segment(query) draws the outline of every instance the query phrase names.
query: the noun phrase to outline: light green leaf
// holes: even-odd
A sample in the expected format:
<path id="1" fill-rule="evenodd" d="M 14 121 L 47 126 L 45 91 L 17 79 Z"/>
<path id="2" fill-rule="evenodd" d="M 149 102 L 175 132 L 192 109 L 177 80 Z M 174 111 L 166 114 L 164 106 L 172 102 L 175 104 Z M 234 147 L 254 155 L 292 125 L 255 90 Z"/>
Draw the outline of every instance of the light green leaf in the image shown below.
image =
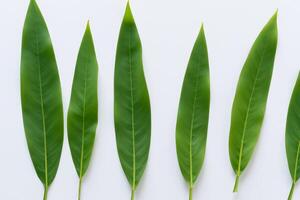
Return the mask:
<path id="1" fill-rule="evenodd" d="M 98 96 L 97 92 L 98 76 L 98 66 L 91 32 L 89 24 L 88 24 L 79 50 L 73 82 L 71 98 L 68 113 L 68 139 L 73 160 L 79 179 L 79 184 L 78 199 L 80 199 L 81 193 L 81 187 L 82 179 L 86 172 L 90 161 L 93 149 L 97 125 L 98 123 Z"/>
<path id="2" fill-rule="evenodd" d="M 286 153 L 289 167 L 290 173 L 292 177 L 292 186 L 288 199 L 291 200 L 293 195 L 295 185 L 300 176 L 300 75 L 298 75 L 298 78 L 293 91 L 289 106 L 287 119 L 286 126 L 286 133 L 285 137 L 286 147 Z"/>
<path id="3" fill-rule="evenodd" d="M 24 25 L 22 43 L 21 68 L 21 95 L 23 120 L 29 151 L 37 174 L 39 178 L 44 185 L 45 189 L 44 199 L 47 199 L 48 188 L 54 179 L 57 171 L 60 159 L 63 140 L 63 113 L 61 89 L 58 71 L 54 53 L 47 27 L 40 11 L 35 1 L 31 0 Z"/>
<path id="4" fill-rule="evenodd" d="M 129 4 L 128 3 L 121 27 L 118 43 L 116 56 L 114 85 L 114 113 L 116 137 L 119 156 L 122 167 L 132 188 L 132 199 L 134 199 L 134 192 L 143 174 L 148 158 L 151 134 L 151 116 L 149 96 L 144 75 L 142 57 L 142 48 L 136 25 L 133 18 Z"/>
<path id="5" fill-rule="evenodd" d="M 265 111 L 269 88 L 271 80 L 277 44 L 277 11 L 260 33 L 253 45 L 247 59 L 241 72 L 232 109 L 230 134 L 229 143 L 229 151 L 231 164 L 236 174 L 236 181 L 234 189 L 234 192 L 237 192 L 238 188 L 239 177 L 246 167 L 251 158 L 259 137 Z"/>
<path id="6" fill-rule="evenodd" d="M 186 72 L 182 88 L 178 113 L 176 131 L 176 138 L 177 156 L 181 171 L 185 179 L 189 183 L 190 191 L 190 199 L 192 199 L 192 189 L 195 182 L 196 181 L 204 161 L 207 133 L 209 115 L 210 97 L 209 64 L 208 59 L 208 55 L 206 41 L 203 27 L 202 27 L 194 46 Z"/>

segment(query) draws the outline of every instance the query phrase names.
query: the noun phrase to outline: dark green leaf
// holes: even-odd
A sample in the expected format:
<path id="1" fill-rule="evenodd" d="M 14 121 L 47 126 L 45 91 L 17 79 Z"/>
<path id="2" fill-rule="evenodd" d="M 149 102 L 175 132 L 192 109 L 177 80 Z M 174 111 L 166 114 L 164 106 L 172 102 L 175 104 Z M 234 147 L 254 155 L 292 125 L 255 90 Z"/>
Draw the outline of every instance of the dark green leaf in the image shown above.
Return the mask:
<path id="1" fill-rule="evenodd" d="M 149 96 L 144 75 L 142 57 L 142 48 L 136 25 L 133 18 L 129 4 L 128 3 L 120 31 L 116 55 L 114 89 L 114 110 L 115 126 L 117 145 L 120 161 L 127 178 L 132 188 L 132 200 L 134 197 L 134 192 L 143 174 L 147 161 L 149 152 L 151 132 L 151 116 Z"/>
<path id="2" fill-rule="evenodd" d="M 289 107 L 286 125 L 286 134 L 285 138 L 286 144 L 286 154 L 287 156 L 290 173 L 292 177 L 292 182 L 293 180 L 291 191 L 288 199 L 291 200 L 293 195 L 295 185 L 300 176 L 300 75 L 298 75 L 298 78 L 294 88 Z"/>
<path id="3" fill-rule="evenodd" d="M 98 66 L 91 32 L 89 24 L 88 24 L 82 41 L 77 60 L 73 82 L 71 98 L 68 113 L 68 138 L 74 164 L 80 180 L 79 183 L 79 188 L 78 195 L 80 200 L 82 178 L 87 170 L 90 160 L 93 148 L 98 120 L 98 98 L 97 94 L 98 74 Z"/>
<path id="4" fill-rule="evenodd" d="M 35 1 L 31 0 L 24 26 L 22 44 L 21 71 L 21 94 L 23 118 L 24 125 L 28 146 L 33 163 L 38 176 L 44 185 L 45 189 L 45 200 L 47 197 L 48 186 L 52 183 L 57 171 L 60 159 L 63 140 L 63 112 L 61 90 L 59 76 L 55 56 L 46 24 L 38 7 Z"/>
<path id="5" fill-rule="evenodd" d="M 181 171 L 185 179 L 189 183 L 190 191 L 190 199 L 192 199 L 192 189 L 201 169 L 204 160 L 206 143 L 208 122 L 209 115 L 210 95 L 209 70 L 208 54 L 205 36 L 203 27 L 202 27 L 194 46 L 186 72 L 182 88 L 180 101 L 177 120 L 176 135 L 176 143 L 178 159 Z"/>
<path id="6" fill-rule="evenodd" d="M 270 84 L 271 80 L 277 44 L 277 11 L 260 33 L 253 45 L 240 75 L 232 110 L 229 144 L 229 151 L 231 164 L 236 174 L 236 181 L 234 189 L 235 193 L 238 189 L 238 184 L 240 175 L 246 167 L 252 155 L 258 139 L 264 116 L 268 94 Z"/>

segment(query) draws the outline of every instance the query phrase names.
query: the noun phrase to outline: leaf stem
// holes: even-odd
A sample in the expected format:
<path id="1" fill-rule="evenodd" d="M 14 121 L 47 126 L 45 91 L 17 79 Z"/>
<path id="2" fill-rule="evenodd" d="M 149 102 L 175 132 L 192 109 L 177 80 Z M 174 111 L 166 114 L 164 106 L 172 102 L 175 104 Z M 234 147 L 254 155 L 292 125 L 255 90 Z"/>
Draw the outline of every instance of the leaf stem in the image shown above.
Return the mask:
<path id="1" fill-rule="evenodd" d="M 189 189 L 189 200 L 192 200 L 193 198 L 193 193 L 192 195 L 193 188 L 190 184 Z"/>
<path id="2" fill-rule="evenodd" d="M 233 192 L 238 192 L 239 180 L 240 176 L 238 173 L 236 176 L 234 187 Z"/>
<path id="3" fill-rule="evenodd" d="M 134 200 L 135 198 L 135 192 L 134 188 L 132 188 L 131 193 L 131 200 Z"/>
<path id="4" fill-rule="evenodd" d="M 47 200 L 48 192 L 48 186 L 45 185 L 44 188 L 44 195 L 43 200 Z"/>
<path id="5" fill-rule="evenodd" d="M 293 183 L 288 197 L 288 200 L 292 200 L 293 195 L 295 186 L 295 182 L 293 180 Z"/>
<path id="6" fill-rule="evenodd" d="M 82 182 L 82 176 L 80 176 L 79 180 L 78 193 L 78 200 L 82 199 L 81 198 L 81 194 Z"/>

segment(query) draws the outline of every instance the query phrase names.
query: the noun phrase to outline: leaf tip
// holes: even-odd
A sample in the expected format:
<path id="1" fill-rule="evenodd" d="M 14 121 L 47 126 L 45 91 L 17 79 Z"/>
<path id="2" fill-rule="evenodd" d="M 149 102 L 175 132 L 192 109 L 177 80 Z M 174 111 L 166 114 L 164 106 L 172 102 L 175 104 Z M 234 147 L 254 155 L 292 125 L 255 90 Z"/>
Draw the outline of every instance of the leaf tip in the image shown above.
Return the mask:
<path id="1" fill-rule="evenodd" d="M 272 20 L 276 22 L 277 22 L 278 10 L 278 8 L 277 8 L 271 19 Z"/>
<path id="2" fill-rule="evenodd" d="M 87 21 L 86 30 L 90 30 L 90 20 Z"/>
<path id="3" fill-rule="evenodd" d="M 37 6 L 37 4 L 35 0 L 30 0 L 29 4 L 29 8 L 36 8 Z"/>
<path id="4" fill-rule="evenodd" d="M 278 28 L 277 23 L 278 9 L 277 9 L 273 15 L 269 20 L 267 24 L 265 25 L 264 29 L 272 29 L 274 33 L 274 36 L 276 36 L 276 41 L 277 39 L 277 34 L 278 30 L 277 30 Z"/>
<path id="5" fill-rule="evenodd" d="M 277 21 L 278 12 L 278 8 L 277 8 L 272 18 L 274 21 Z"/>
<path id="6" fill-rule="evenodd" d="M 278 9 L 276 9 L 276 10 L 270 21 L 270 23 L 274 25 L 275 26 L 276 34 L 277 36 L 277 25 L 278 27 L 277 23 Z"/>
<path id="7" fill-rule="evenodd" d="M 87 23 L 86 28 L 84 34 L 84 38 L 92 38 L 92 34 L 91 29 L 90 20 L 88 20 Z"/>
<path id="8" fill-rule="evenodd" d="M 32 17 L 37 17 L 32 15 L 34 14 L 32 13 L 39 15 L 37 16 L 43 18 L 42 14 L 38 5 L 36 1 L 37 0 L 30 0 L 29 5 L 27 11 L 26 17 L 25 19 L 25 23 Z"/>
<path id="9" fill-rule="evenodd" d="M 205 34 L 204 27 L 204 23 L 201 23 L 201 26 L 198 36 L 199 39 L 201 37 L 205 39 Z"/>
<path id="10" fill-rule="evenodd" d="M 202 21 L 200 31 L 202 33 L 204 33 L 204 23 Z"/>
<path id="11" fill-rule="evenodd" d="M 129 0 L 127 2 L 126 9 L 125 13 L 124 20 L 129 21 L 133 21 L 133 17 L 130 4 Z"/>
<path id="12" fill-rule="evenodd" d="M 201 26 L 201 30 L 204 30 L 204 23 L 202 21 Z"/>

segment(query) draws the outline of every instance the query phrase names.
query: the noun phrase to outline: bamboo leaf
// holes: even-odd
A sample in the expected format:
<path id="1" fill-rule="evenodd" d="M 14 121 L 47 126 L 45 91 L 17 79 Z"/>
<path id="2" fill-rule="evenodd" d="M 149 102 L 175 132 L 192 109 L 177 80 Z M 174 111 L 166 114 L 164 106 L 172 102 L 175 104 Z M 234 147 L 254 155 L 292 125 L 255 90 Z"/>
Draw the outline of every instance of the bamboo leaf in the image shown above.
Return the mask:
<path id="1" fill-rule="evenodd" d="M 86 172 L 90 161 L 93 149 L 97 125 L 98 123 L 98 97 L 97 93 L 98 75 L 98 66 L 91 32 L 89 24 L 88 24 L 81 44 L 77 59 L 76 67 L 73 81 L 71 98 L 68 113 L 68 136 L 69 144 L 74 164 L 79 178 L 78 198 L 80 200 L 82 179 Z"/>
<path id="2" fill-rule="evenodd" d="M 146 83 L 144 75 L 142 57 L 142 48 L 141 43 L 136 26 L 131 11 L 129 3 L 128 2 L 120 31 L 116 55 L 114 87 L 114 113 L 116 137 L 119 157 L 123 169 L 132 189 L 132 199 L 134 199 L 134 192 L 143 174 L 148 158 L 150 144 L 151 130 L 151 119 L 150 102 Z"/>
<path id="3" fill-rule="evenodd" d="M 61 90 L 59 76 L 53 48 L 46 24 L 38 7 L 35 1 L 31 0 L 24 25 L 22 43 L 21 68 L 21 95 L 23 119 L 24 127 L 29 150 L 36 172 L 39 178 L 44 185 L 45 190 L 44 199 L 47 199 L 48 188 L 54 179 L 57 171 L 60 159 L 63 140 L 63 112 Z"/>
<path id="4" fill-rule="evenodd" d="M 190 200 L 192 199 L 192 189 L 196 181 L 203 164 L 205 153 L 208 123 L 209 113 L 210 97 L 209 68 L 208 55 L 206 41 L 203 27 L 202 27 L 193 48 L 182 87 L 178 113 L 176 131 L 176 139 L 177 155 L 180 168 L 185 180 L 189 183 L 190 193 Z"/>
<path id="5" fill-rule="evenodd" d="M 292 185 L 290 193 L 288 199 L 291 200 L 294 192 L 295 185 L 300 176 L 300 73 L 299 75 L 293 91 L 293 93 L 290 102 L 288 112 L 286 126 L 286 133 L 285 137 L 286 147 L 286 152 L 288 163 L 289 168 L 292 179 Z"/>
<path id="6" fill-rule="evenodd" d="M 247 59 L 241 72 L 232 109 L 231 123 L 229 143 L 229 151 L 231 164 L 236 174 L 236 182 L 234 188 L 234 192 L 237 192 L 238 188 L 239 178 L 250 160 L 259 137 L 265 111 L 269 88 L 271 80 L 277 44 L 277 11 L 260 33 L 253 45 Z"/>

